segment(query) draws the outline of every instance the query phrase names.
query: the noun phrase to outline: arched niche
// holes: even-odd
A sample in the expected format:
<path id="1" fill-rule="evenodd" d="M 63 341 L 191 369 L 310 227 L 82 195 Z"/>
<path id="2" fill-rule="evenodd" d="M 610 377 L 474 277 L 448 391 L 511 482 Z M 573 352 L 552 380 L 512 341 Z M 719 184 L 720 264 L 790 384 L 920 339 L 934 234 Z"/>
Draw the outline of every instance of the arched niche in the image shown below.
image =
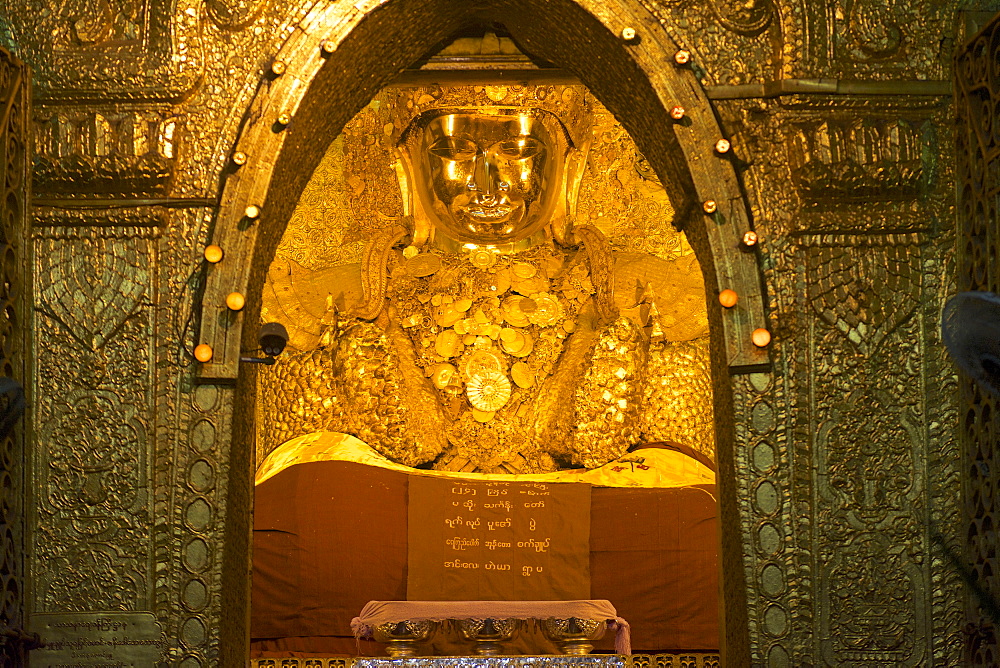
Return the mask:
<path id="1" fill-rule="evenodd" d="M 741 245 L 743 234 L 751 228 L 746 201 L 729 155 L 716 153 L 715 144 L 723 136 L 713 110 L 691 68 L 676 63 L 677 46 L 655 18 L 634 0 L 483 0 L 461 3 L 450 0 L 386 0 L 354 3 L 328 2 L 316 5 L 282 46 L 252 102 L 233 152 L 247 156 L 242 166 L 232 162 L 225 177 L 222 202 L 210 241 L 224 249 L 224 260 L 209 268 L 198 342 L 211 345 L 215 356 L 199 370 L 201 383 L 229 383 L 239 380 L 235 415 L 252 415 L 253 392 L 239 361 L 240 348 L 255 348 L 263 279 L 298 198 L 330 143 L 353 116 L 404 69 L 470 23 L 502 23 L 526 51 L 575 74 L 623 124 L 664 183 L 674 184 L 680 219 L 704 271 L 713 349 L 713 381 L 716 407 L 722 546 L 725 651 L 735 666 L 748 662 L 747 614 L 733 455 L 732 405 L 729 374 L 759 369 L 768 363 L 767 351 L 751 344 L 751 331 L 766 325 L 761 275 L 755 254 Z M 231 557 L 246 545 L 250 509 L 230 504 L 227 509 L 225 546 Z M 246 601 L 246 570 L 232 568 L 223 579 L 223 607 Z M 232 434 L 233 462 L 246 462 L 251 428 Z M 233 291 L 247 296 L 247 307 L 236 313 L 225 308 L 225 297 Z M 735 308 L 723 310 L 715 296 L 728 287 L 741 297 Z M 229 496 L 243 496 L 233 487 L 250 486 L 251 471 L 243 478 L 234 464 Z M 676 123 L 668 113 L 674 105 L 686 109 L 686 120 Z M 241 639 L 237 631 L 223 632 L 223 648 Z M 705 214 L 703 204 L 711 199 L 718 208 Z M 626 27 L 635 30 L 635 39 L 623 38 Z M 240 619 L 240 611 L 229 608 L 226 613 Z M 245 215 L 255 208 L 260 215 Z"/>

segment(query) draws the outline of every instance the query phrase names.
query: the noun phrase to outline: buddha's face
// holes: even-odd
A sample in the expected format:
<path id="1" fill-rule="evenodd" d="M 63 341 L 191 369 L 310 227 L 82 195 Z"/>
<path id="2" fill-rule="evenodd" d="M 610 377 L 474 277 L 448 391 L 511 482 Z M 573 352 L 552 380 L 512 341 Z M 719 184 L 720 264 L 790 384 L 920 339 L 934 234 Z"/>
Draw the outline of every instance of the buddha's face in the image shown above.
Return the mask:
<path id="1" fill-rule="evenodd" d="M 415 128 L 417 133 L 409 143 L 412 189 L 432 227 L 451 238 L 467 243 L 496 244 L 520 241 L 540 230 L 548 221 L 561 192 L 561 178 L 568 147 L 562 127 L 555 116 L 539 110 L 512 111 L 501 115 L 469 112 L 439 115 Z"/>

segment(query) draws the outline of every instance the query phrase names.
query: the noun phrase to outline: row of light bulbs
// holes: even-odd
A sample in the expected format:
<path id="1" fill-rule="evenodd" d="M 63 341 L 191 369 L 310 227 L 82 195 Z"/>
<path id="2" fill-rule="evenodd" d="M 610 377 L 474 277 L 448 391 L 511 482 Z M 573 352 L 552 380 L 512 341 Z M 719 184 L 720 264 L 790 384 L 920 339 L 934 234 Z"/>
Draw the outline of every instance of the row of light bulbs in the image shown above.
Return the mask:
<path id="1" fill-rule="evenodd" d="M 228 294 L 225 301 L 227 308 L 235 312 L 243 309 L 246 302 L 245 296 L 241 293 L 235 291 Z M 213 244 L 206 247 L 204 251 L 204 257 L 207 262 L 214 264 L 221 262 L 224 257 L 224 251 L 220 246 Z M 733 289 L 724 289 L 719 294 L 719 302 L 724 308 L 729 309 L 735 307 L 738 301 L 738 294 Z M 770 343 L 771 337 L 770 332 L 762 327 L 752 331 L 751 339 L 755 346 L 762 348 Z M 204 343 L 197 346 L 195 350 L 195 357 L 201 362 L 209 362 L 213 355 L 212 347 Z M 755 246 L 758 241 L 758 235 L 753 231 L 747 231 L 742 238 L 743 245 L 748 248 Z"/>
<path id="2" fill-rule="evenodd" d="M 757 328 L 751 334 L 752 343 L 759 348 L 765 348 L 770 342 L 772 336 L 766 328 Z M 220 246 L 212 244 L 204 249 L 204 259 L 213 265 L 221 262 L 224 256 L 224 251 Z M 735 307 L 738 301 L 738 295 L 733 289 L 723 289 L 719 295 L 719 302 L 726 310 Z M 226 298 L 226 307 L 233 311 L 241 311 L 246 304 L 245 296 L 238 292 L 231 292 Z M 213 351 L 210 345 L 203 343 L 195 347 L 195 358 L 204 364 L 213 358 Z M 688 50 L 679 50 L 674 55 L 674 61 L 679 66 L 688 65 L 692 59 Z M 727 154 L 731 149 L 731 142 L 724 138 L 715 141 L 714 150 L 721 155 Z M 759 239 L 755 231 L 747 231 L 742 238 L 743 247 L 750 248 L 757 244 Z M 635 28 L 627 27 L 621 31 L 622 40 L 632 43 L 639 39 Z M 244 151 L 235 151 L 231 157 L 232 163 L 238 167 L 246 164 L 248 157 Z M 254 220 L 258 218 L 261 212 L 259 206 L 251 204 L 245 208 L 244 214 L 247 219 Z M 685 117 L 686 111 L 682 106 L 673 106 L 668 113 L 673 120 L 680 121 Z M 286 71 L 286 65 L 283 61 L 277 60 L 272 63 L 270 70 L 273 75 L 280 76 Z M 719 205 L 713 200 L 705 200 L 702 204 L 703 211 L 710 215 L 717 211 Z M 337 47 L 331 40 L 325 40 L 319 45 L 324 55 L 330 55 Z M 291 123 L 290 113 L 281 112 L 275 120 L 282 129 Z"/>

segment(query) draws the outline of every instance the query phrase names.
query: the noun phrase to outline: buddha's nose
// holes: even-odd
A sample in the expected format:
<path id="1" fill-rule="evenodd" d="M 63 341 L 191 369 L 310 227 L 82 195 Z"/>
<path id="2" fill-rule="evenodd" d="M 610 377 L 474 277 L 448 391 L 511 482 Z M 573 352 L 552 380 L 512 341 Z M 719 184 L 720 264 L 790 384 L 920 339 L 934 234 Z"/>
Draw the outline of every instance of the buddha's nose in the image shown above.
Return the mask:
<path id="1" fill-rule="evenodd" d="M 490 161 L 486 155 L 479 154 L 476 158 L 472 177 L 469 183 L 469 189 L 475 191 L 477 201 L 483 204 L 489 205 L 495 203 L 497 198 L 496 194 L 498 186 L 497 172 L 496 168 Z"/>

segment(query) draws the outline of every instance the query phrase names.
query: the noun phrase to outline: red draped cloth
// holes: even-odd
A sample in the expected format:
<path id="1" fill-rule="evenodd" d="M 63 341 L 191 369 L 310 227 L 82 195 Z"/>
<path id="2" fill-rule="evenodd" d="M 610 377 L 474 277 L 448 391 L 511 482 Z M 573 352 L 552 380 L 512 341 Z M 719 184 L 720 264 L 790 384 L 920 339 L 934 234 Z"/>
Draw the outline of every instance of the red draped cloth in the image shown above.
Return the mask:
<path id="1" fill-rule="evenodd" d="M 251 632 L 255 656 L 359 655 L 380 655 L 380 648 L 369 640 L 356 644 L 350 622 L 370 600 L 405 600 L 407 571 L 407 491 L 410 474 L 348 462 L 325 461 L 293 465 L 257 486 L 255 495 Z M 608 599 L 631 627 L 632 647 L 639 652 L 718 651 L 718 574 L 715 488 L 709 484 L 681 488 L 593 488 L 591 515 L 591 599 Z M 594 645 L 600 650 L 613 651 L 614 641 L 610 634 Z"/>

